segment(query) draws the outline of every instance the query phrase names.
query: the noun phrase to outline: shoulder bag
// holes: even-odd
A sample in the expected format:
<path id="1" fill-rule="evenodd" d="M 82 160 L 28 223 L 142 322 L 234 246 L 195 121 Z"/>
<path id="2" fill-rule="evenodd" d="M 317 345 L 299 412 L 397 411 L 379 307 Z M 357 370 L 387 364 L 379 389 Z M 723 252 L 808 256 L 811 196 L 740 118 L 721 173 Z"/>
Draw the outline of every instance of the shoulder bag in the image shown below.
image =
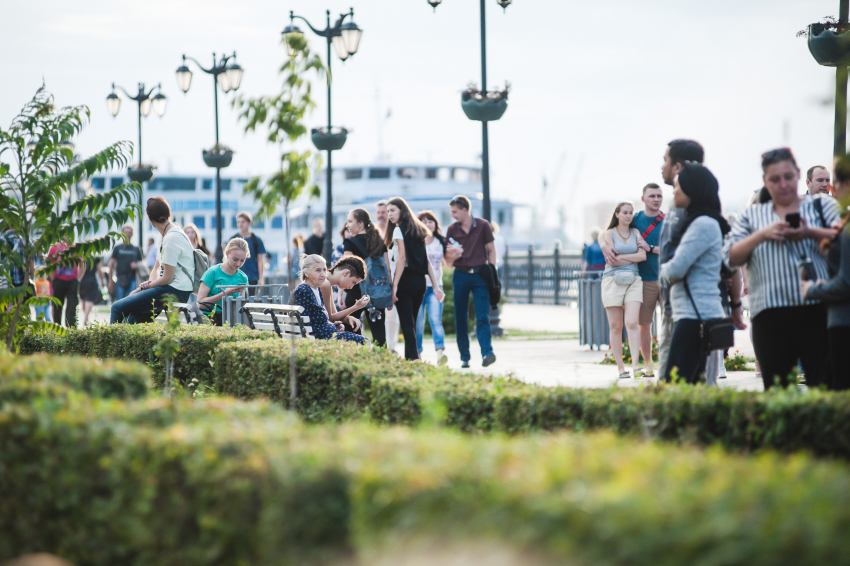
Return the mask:
<path id="1" fill-rule="evenodd" d="M 687 295 L 694 308 L 700 327 L 700 342 L 704 353 L 716 350 L 724 350 L 734 346 L 734 325 L 730 317 L 703 320 L 700 315 L 698 309 L 690 291 L 686 277 L 683 281 Z"/>

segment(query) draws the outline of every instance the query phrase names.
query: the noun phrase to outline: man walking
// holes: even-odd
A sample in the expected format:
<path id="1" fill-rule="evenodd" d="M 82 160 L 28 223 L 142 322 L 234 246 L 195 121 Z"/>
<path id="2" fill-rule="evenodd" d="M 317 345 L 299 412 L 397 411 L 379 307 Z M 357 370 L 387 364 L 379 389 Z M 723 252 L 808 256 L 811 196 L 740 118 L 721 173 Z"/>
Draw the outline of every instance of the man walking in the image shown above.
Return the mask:
<path id="1" fill-rule="evenodd" d="M 829 194 L 830 174 L 828 170 L 823 166 L 817 165 L 808 169 L 806 177 L 807 194 L 814 196 L 821 194 Z"/>
<path id="2" fill-rule="evenodd" d="M 312 235 L 304 242 L 304 250 L 306 255 L 322 255 L 324 234 L 324 223 L 322 219 L 317 217 L 312 221 Z"/>
<path id="3" fill-rule="evenodd" d="M 638 263 L 639 274 L 643 282 L 643 300 L 639 314 L 641 352 L 643 356 L 647 371 L 645 377 L 653 377 L 652 342 L 652 324 L 656 308 L 661 302 L 658 278 L 659 268 L 659 245 L 661 230 L 665 214 L 660 210 L 663 200 L 663 192 L 659 185 L 652 182 L 644 186 L 641 199 L 644 204 L 644 210 L 637 213 L 634 218 L 634 225 L 641 234 L 643 241 L 640 245 L 647 255 L 646 261 Z"/>
<path id="4" fill-rule="evenodd" d="M 456 325 L 456 337 L 463 368 L 470 367 L 470 348 L 468 332 L 468 310 L 470 293 L 472 294 L 476 316 L 476 332 L 485 368 L 496 361 L 491 342 L 491 331 L 489 318 L 490 306 L 490 294 L 489 285 L 480 271 L 488 264 L 495 264 L 496 253 L 492 228 L 488 221 L 471 216 L 471 200 L 465 196 L 461 195 L 453 198 L 449 203 L 451 214 L 455 222 L 448 227 L 446 235 L 452 245 L 459 245 L 462 255 L 454 261 L 453 284 Z"/>
<path id="5" fill-rule="evenodd" d="M 237 227 L 239 232 L 230 238 L 228 242 L 234 238 L 239 237 L 243 239 L 248 243 L 249 251 L 249 256 L 245 261 L 241 269 L 247 276 L 249 285 L 258 285 L 263 284 L 264 278 L 264 263 L 266 251 L 262 240 L 251 231 L 252 221 L 252 215 L 246 211 L 242 211 L 237 214 Z M 256 294 L 256 289 L 248 288 L 248 294 L 252 296 Z"/>
<path id="6" fill-rule="evenodd" d="M 133 225 L 127 224 L 121 229 L 126 239 L 114 248 L 108 263 L 109 274 L 108 279 L 108 289 L 110 294 L 114 293 L 116 301 L 123 299 L 138 287 L 137 276 L 137 262 L 143 261 L 142 251 L 137 247 L 131 244 L 134 231 Z M 115 281 L 117 277 L 117 286 Z"/>

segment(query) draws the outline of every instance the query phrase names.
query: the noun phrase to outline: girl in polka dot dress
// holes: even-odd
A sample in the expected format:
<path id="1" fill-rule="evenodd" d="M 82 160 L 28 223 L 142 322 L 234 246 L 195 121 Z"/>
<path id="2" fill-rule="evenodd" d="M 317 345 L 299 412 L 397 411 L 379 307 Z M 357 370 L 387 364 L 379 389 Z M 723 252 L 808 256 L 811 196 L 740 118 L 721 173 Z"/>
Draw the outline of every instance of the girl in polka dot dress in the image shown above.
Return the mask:
<path id="1" fill-rule="evenodd" d="M 323 302 L 320 289 L 327 277 L 327 269 L 324 257 L 317 255 L 302 255 L 300 262 L 300 275 L 302 282 L 295 290 L 291 296 L 290 303 L 305 308 L 304 315 L 308 316 L 313 335 L 317 339 L 328 340 L 334 338 L 340 340 L 352 341 L 362 345 L 368 344 L 369 340 L 362 336 L 349 332 L 340 331 L 333 323 L 329 322 L 329 316 Z"/>

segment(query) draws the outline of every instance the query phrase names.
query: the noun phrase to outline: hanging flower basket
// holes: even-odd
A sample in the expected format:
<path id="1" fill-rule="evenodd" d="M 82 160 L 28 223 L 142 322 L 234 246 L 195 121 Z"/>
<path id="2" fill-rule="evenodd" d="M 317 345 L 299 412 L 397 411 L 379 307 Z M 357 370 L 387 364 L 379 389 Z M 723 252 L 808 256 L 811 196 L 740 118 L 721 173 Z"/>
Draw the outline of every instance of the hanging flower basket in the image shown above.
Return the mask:
<path id="1" fill-rule="evenodd" d="M 510 86 L 508 82 L 503 90 L 485 91 L 479 91 L 474 84 L 470 84 L 462 93 L 462 108 L 468 119 L 479 121 L 494 121 L 500 119 L 507 109 L 507 100 Z"/>
<path id="2" fill-rule="evenodd" d="M 211 168 L 226 168 L 231 164 L 233 157 L 233 150 L 221 144 L 217 144 L 209 150 L 203 150 L 203 159 L 206 165 Z"/>
<path id="3" fill-rule="evenodd" d="M 156 167 L 149 165 L 138 164 L 137 166 L 129 168 L 127 173 L 131 182 L 136 182 L 140 183 L 149 181 L 153 178 L 156 171 Z"/>
<path id="4" fill-rule="evenodd" d="M 345 128 L 313 128 L 311 131 L 311 138 L 316 148 L 322 151 L 332 151 L 342 149 L 346 141 L 349 130 Z"/>
<path id="5" fill-rule="evenodd" d="M 845 23 L 837 21 L 827 21 L 829 22 L 811 24 L 805 34 L 808 38 L 808 47 L 815 60 L 821 65 L 835 67 L 843 63 L 846 65 L 850 64 L 850 31 Z"/>

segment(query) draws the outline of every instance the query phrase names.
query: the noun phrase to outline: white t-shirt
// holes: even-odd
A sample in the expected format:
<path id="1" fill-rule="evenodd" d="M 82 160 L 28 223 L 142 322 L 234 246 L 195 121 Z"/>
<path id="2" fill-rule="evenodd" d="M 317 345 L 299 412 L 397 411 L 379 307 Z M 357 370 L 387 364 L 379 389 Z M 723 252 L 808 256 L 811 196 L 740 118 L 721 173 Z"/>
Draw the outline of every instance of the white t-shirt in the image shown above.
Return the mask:
<path id="1" fill-rule="evenodd" d="M 426 252 L 434 272 L 435 278 L 438 282 L 438 283 L 442 281 L 442 261 L 444 254 L 442 245 L 438 239 L 434 238 L 431 244 L 426 244 Z M 426 274 L 426 284 L 429 288 L 432 286 L 430 278 Z"/>
<path id="2" fill-rule="evenodd" d="M 170 285 L 179 291 L 193 291 L 193 283 L 191 277 L 194 273 L 195 268 L 194 261 L 194 249 L 188 238 L 178 226 L 172 225 L 163 238 L 158 257 L 160 265 L 158 277 L 164 276 L 164 265 L 175 266 L 174 277 Z"/>
<path id="3" fill-rule="evenodd" d="M 398 246 L 394 244 L 390 254 L 390 261 L 392 269 L 392 273 L 394 277 L 394 275 L 398 258 Z M 392 239 L 394 242 L 398 240 L 404 240 L 403 234 L 400 227 L 396 226 L 393 231 Z"/>

